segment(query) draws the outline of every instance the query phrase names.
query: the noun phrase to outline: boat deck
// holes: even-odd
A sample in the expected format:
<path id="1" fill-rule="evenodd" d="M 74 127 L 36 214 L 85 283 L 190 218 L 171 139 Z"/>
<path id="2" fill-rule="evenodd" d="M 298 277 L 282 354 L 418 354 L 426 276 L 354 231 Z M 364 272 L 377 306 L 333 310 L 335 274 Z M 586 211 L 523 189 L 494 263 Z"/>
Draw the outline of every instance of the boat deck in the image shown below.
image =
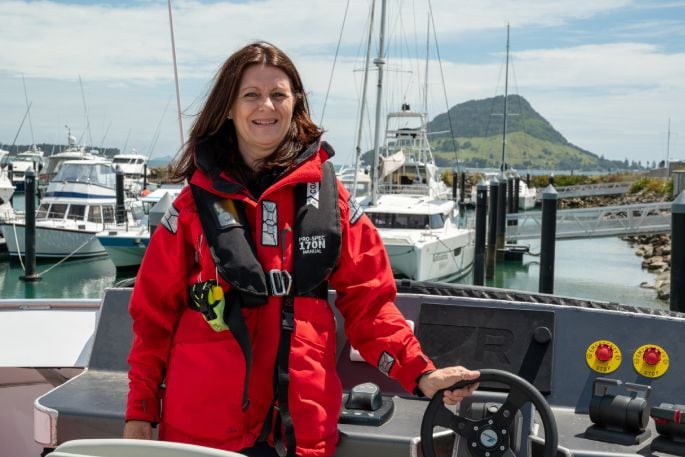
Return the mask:
<path id="1" fill-rule="evenodd" d="M 617 431 L 611 426 L 596 439 L 588 433 L 594 429 L 589 412 L 598 385 L 609 379 L 615 384 L 607 391 L 608 399 L 644 400 L 648 406 L 685 403 L 682 387 L 685 371 L 682 348 L 685 316 L 672 312 L 561 298 L 549 295 L 521 293 L 483 288 L 405 282 L 399 284 L 398 306 L 408 320 L 413 321 L 416 333 L 425 350 L 440 367 L 458 363 L 476 369 L 494 368 L 517 374 L 526 379 L 539 390 L 550 405 L 557 424 L 560 456 L 599 457 L 684 455 L 685 443 L 660 436 L 654 420 L 650 418 L 645 430 L 638 434 Z M 126 359 L 131 333 L 127 307 L 130 289 L 110 289 L 105 294 L 88 370 L 36 400 L 36 439 L 49 448 L 70 440 L 88 438 L 115 438 L 121 436 L 127 388 Z M 342 436 L 336 456 L 420 456 L 420 424 L 428 401 L 406 394 L 398 384 L 358 358 L 342 334 L 338 332 L 337 366 L 346 392 L 361 383 L 372 382 L 378 385 L 385 404 L 392 408 L 386 422 L 374 425 L 381 411 L 344 410 L 339 427 Z M 517 455 L 541 455 L 545 434 L 537 414 L 530 404 L 521 409 L 516 424 L 517 432 L 532 439 L 520 441 Z M 492 406 L 499 407 L 509 393 L 498 384 L 482 383 L 479 390 L 460 405 L 459 416 L 478 419 Z M 465 441 L 452 433 L 436 429 L 435 440 L 439 455 L 469 455 Z M 661 348 L 660 376 L 653 377 L 639 363 L 646 346 Z M 610 344 L 614 351 L 611 359 L 605 363 L 593 359 L 598 342 Z M 356 425 L 352 416 L 371 418 Z M 337 315 L 338 330 L 343 326 L 342 316 Z M 611 414 L 621 416 L 620 407 Z"/>

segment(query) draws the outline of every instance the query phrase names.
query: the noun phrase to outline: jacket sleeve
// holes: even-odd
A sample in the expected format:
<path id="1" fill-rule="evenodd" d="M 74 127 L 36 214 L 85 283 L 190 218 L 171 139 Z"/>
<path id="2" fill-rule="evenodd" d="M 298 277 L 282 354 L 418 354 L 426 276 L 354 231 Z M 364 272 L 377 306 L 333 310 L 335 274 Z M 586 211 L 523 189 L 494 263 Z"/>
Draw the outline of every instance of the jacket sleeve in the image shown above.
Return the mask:
<path id="1" fill-rule="evenodd" d="M 193 258 L 193 246 L 189 239 L 189 229 L 179 216 L 175 206 L 164 216 L 166 221 L 157 226 L 151 238 L 137 276 L 129 307 L 129 311 L 133 321 L 133 339 L 128 361 L 130 366 L 129 375 L 129 392 L 125 420 L 141 420 L 155 423 L 159 421 L 160 411 L 160 386 L 164 379 L 174 330 L 187 301 L 187 280 Z"/>
<path id="2" fill-rule="evenodd" d="M 342 235 L 341 250 L 338 264 L 330 279 L 331 286 L 337 291 L 336 305 L 345 319 L 345 332 L 350 342 L 370 364 L 374 364 L 385 374 L 399 381 L 406 390 L 412 393 L 415 389 L 418 377 L 427 371 L 436 369 L 434 365 L 424 353 L 404 317 L 394 304 L 396 289 L 389 261 L 381 239 L 374 225 L 365 214 L 357 217 L 354 208 L 350 211 L 349 192 L 338 182 Z"/>

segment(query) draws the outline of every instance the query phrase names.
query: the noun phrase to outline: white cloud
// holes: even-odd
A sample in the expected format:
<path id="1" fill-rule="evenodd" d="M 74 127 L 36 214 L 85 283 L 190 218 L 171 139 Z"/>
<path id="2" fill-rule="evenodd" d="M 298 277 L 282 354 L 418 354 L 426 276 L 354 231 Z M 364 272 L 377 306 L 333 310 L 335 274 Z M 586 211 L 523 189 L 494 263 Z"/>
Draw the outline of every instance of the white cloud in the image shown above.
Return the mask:
<path id="1" fill-rule="evenodd" d="M 643 157 L 658 146 L 668 116 L 673 116 L 673 132 L 684 129 L 685 123 L 676 117 L 685 100 L 685 54 L 668 51 L 651 41 L 613 41 L 603 37 L 584 36 L 583 45 L 551 47 L 546 41 L 549 33 L 562 33 L 569 24 L 637 6 L 628 0 L 582 1 L 572 0 L 478 1 L 433 0 L 432 5 L 439 36 L 449 104 L 503 93 L 497 86 L 504 43 L 487 48 L 472 37 L 486 35 L 504 37 L 504 24 L 512 23 L 514 77 L 510 91 L 519 91 L 574 144 L 611 158 Z M 20 75 L 26 78 L 37 141 L 61 141 L 65 122 L 86 129 L 78 78 L 83 78 L 94 141 L 103 137 L 109 126 L 106 143 L 121 147 L 129 135 L 129 143 L 143 150 L 150 142 L 167 101 L 174 91 L 166 1 L 146 1 L 133 4 L 83 5 L 7 0 L 0 2 L 2 52 L 0 56 L 0 87 L 6 96 L 0 112 L 0 141 L 10 142 L 26 109 Z M 310 0 L 270 0 L 242 3 L 218 2 L 204 4 L 195 0 L 174 1 L 174 23 L 183 107 L 188 115 L 196 111 L 214 73 L 229 54 L 254 38 L 271 41 L 289 53 L 299 68 L 311 97 L 315 120 L 320 117 L 346 2 L 326 2 L 326 14 L 320 14 L 321 3 Z M 356 130 L 361 74 L 353 72 L 363 64 L 359 55 L 365 46 L 368 1 L 352 0 L 323 124 L 341 159 L 351 157 Z M 162 124 L 160 140 L 154 155 L 172 154 L 179 144 L 173 103 Z M 434 116 L 445 109 L 438 66 L 431 64 L 429 110 Z M 402 28 L 425 27 L 425 7 L 415 7 L 414 17 L 388 21 L 389 40 Z M 659 24 L 669 24 L 666 17 L 662 22 L 651 20 L 641 24 L 610 24 L 612 31 L 645 30 L 639 37 L 654 37 Z M 541 35 L 534 47 L 523 48 L 516 40 L 518 30 Z M 482 58 L 469 63 L 450 49 L 476 50 Z M 417 73 L 399 75 L 418 88 Z M 371 101 L 375 96 L 375 81 L 372 75 L 369 92 Z M 18 143 L 29 142 L 27 131 L 22 130 Z M 409 61 L 420 72 L 423 64 Z M 191 121 L 184 119 L 186 130 Z"/>

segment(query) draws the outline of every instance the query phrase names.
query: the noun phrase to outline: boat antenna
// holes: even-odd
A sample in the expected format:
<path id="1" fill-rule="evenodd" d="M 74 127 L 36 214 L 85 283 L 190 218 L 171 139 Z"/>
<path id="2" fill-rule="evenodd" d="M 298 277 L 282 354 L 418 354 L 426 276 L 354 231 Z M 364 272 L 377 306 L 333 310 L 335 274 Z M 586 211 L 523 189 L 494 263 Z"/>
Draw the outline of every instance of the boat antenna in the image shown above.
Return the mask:
<path id="1" fill-rule="evenodd" d="M 362 88 L 362 94 L 356 144 L 355 151 L 355 162 L 352 193 L 352 198 L 356 197 L 357 192 L 358 178 L 357 172 L 359 168 L 361 157 L 361 147 L 364 117 L 364 113 L 366 109 L 367 90 L 371 48 L 373 33 L 373 28 L 375 13 L 375 7 L 376 1 L 371 1 L 371 8 L 369 26 L 369 32 L 367 42 L 367 48 L 364 68 L 364 72 Z"/>
<path id="2" fill-rule="evenodd" d="M 31 106 L 33 102 L 30 102 L 27 107 L 26 111 L 23 117 L 19 127 L 15 136 L 12 143 L 12 147 L 14 146 L 17 139 L 20 133 L 24 123 L 30 111 Z"/>
<path id="3" fill-rule="evenodd" d="M 32 145 L 33 144 L 35 144 L 34 134 L 32 126 L 32 122 L 30 114 L 30 110 L 28 116 Z M 25 98 L 25 103 L 28 108 L 29 104 L 27 93 L 26 85 L 24 76 L 22 73 L 22 79 Z"/>
<path id="4" fill-rule="evenodd" d="M 93 144 L 89 118 L 87 105 L 82 80 L 80 74 L 79 76 L 79 80 L 82 98 L 84 108 L 84 112 L 86 120 L 86 132 L 88 133 L 88 137 L 89 145 L 92 147 Z"/>
<path id="5" fill-rule="evenodd" d="M 507 25 L 506 57 L 505 74 L 504 108 L 503 115 L 503 126 L 502 145 L 501 168 L 501 172 L 504 173 L 506 164 L 506 143 L 507 121 L 508 80 L 509 60 L 510 40 L 509 42 L 510 30 L 510 25 L 508 22 Z"/>
<path id="6" fill-rule="evenodd" d="M 386 0 L 382 0 L 381 7 L 381 18 L 379 34 L 379 46 L 378 57 L 373 61 L 378 69 L 377 90 L 375 120 L 374 153 L 374 157 L 372 173 L 371 190 L 371 206 L 376 205 L 378 196 L 380 156 L 380 138 L 382 99 L 383 73 L 383 66 L 385 63 L 385 41 L 386 11 Z"/>
<path id="7" fill-rule="evenodd" d="M 177 61 L 176 56 L 173 24 L 171 0 L 168 0 L 168 10 L 170 30 L 172 53 L 175 84 L 177 110 L 180 140 L 180 148 L 182 148 L 185 143 L 184 138 L 181 107 L 180 101 L 179 78 L 178 80 Z"/>

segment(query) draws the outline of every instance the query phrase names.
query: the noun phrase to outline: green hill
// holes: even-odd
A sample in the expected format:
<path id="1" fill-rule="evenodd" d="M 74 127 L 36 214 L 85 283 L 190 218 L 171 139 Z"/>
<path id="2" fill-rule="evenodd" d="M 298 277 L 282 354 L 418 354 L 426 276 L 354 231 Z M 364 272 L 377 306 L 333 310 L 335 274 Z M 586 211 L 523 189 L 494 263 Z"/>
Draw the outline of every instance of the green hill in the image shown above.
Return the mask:
<path id="1" fill-rule="evenodd" d="M 460 165 L 468 167 L 488 167 L 499 168 L 501 164 L 504 97 L 498 96 L 493 98 L 469 101 L 450 108 L 449 113 L 442 113 L 429 122 L 430 140 L 437 164 L 442 167 L 456 167 L 458 158 Z M 626 168 L 623 161 L 610 161 L 572 144 L 545 119 L 520 95 L 509 95 L 507 102 L 507 137 L 506 162 L 509 167 L 520 169 L 595 170 L 613 170 Z M 451 119 L 454 141 L 449 128 Z"/>

